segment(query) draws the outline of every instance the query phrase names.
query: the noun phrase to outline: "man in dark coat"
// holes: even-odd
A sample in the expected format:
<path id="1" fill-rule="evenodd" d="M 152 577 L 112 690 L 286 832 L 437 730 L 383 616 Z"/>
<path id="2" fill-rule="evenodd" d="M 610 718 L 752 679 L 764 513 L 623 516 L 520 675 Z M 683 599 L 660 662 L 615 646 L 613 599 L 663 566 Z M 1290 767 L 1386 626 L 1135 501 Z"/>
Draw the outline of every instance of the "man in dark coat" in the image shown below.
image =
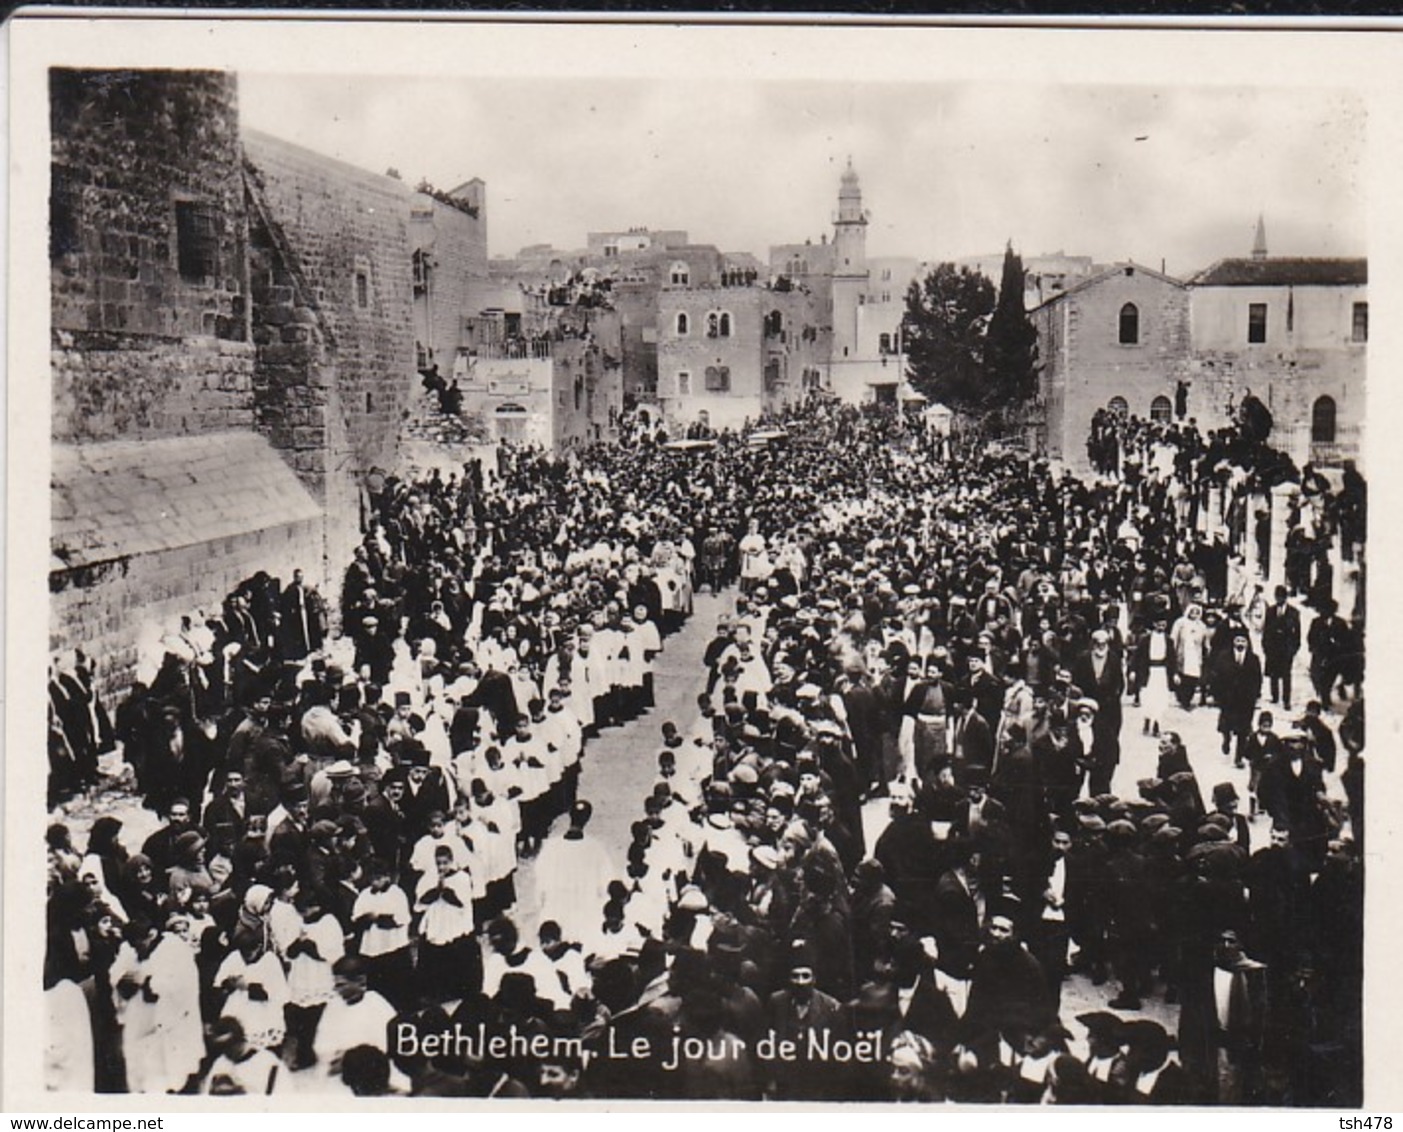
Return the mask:
<path id="1" fill-rule="evenodd" d="M 777 1040 L 793 1042 L 799 1056 L 794 1062 L 776 1058 L 768 1062 L 770 1081 L 765 1093 L 768 1098 L 778 1100 L 838 1099 L 844 1095 L 844 1075 L 834 1063 L 808 1059 L 812 1040 L 820 1045 L 845 1035 L 847 1016 L 842 1003 L 815 987 L 815 957 L 807 941 L 797 939 L 792 945 L 788 967 L 788 986 L 770 996 L 769 1005 L 770 1024 Z"/>
<path id="2" fill-rule="evenodd" d="M 1318 698 L 1325 707 L 1330 705 L 1334 687 L 1340 676 L 1342 667 L 1347 661 L 1346 655 L 1351 645 L 1351 633 L 1348 625 L 1337 613 L 1337 603 L 1332 599 L 1323 603 L 1319 614 L 1311 624 L 1307 639 L 1311 655 L 1310 674 Z"/>
<path id="3" fill-rule="evenodd" d="M 1261 1055 L 1267 1020 L 1267 968 L 1244 954 L 1237 931 L 1224 930 L 1216 945 L 1214 966 L 1196 974 L 1184 998 L 1180 1018 L 1179 1041 L 1186 1068 L 1197 1077 L 1205 1098 L 1227 1105 L 1260 1103 Z"/>
<path id="4" fill-rule="evenodd" d="M 1261 691 L 1262 669 L 1260 661 L 1251 650 L 1246 630 L 1234 634 L 1231 647 L 1215 659 L 1210 684 L 1219 706 L 1218 730 L 1221 736 L 1222 752 L 1227 755 L 1235 744 L 1236 760 L 1240 766 L 1244 756 L 1244 745 L 1252 729 L 1252 714 Z"/>
<path id="5" fill-rule="evenodd" d="M 1113 964 L 1122 985 L 1121 993 L 1108 1004 L 1113 1010 L 1138 1010 L 1142 1007 L 1141 998 L 1149 983 L 1149 960 L 1155 928 L 1153 920 L 1153 895 L 1150 889 L 1144 860 L 1136 847 L 1136 829 L 1132 823 L 1122 819 L 1109 823 L 1107 830 L 1110 852 L 1107 863 L 1110 903 L 1109 939 Z"/>
<path id="6" fill-rule="evenodd" d="M 918 935 L 930 934 L 935 928 L 934 912 L 937 883 L 941 878 L 943 852 L 926 817 L 913 811 L 909 787 L 903 782 L 893 784 L 890 806 L 890 821 L 879 837 L 873 851 L 896 898 L 896 915 Z"/>
<path id="7" fill-rule="evenodd" d="M 1037 1032 L 1056 1020 L 1042 967 L 1015 935 L 1014 914 L 1010 908 L 998 907 L 990 915 L 986 942 L 979 952 L 972 969 L 968 1002 L 964 1018 L 965 1041 L 967 1045 L 997 1048 L 998 1037 L 1005 1034 Z"/>
<path id="8" fill-rule="evenodd" d="M 279 646 L 283 658 L 287 660 L 300 660 L 321 647 L 326 629 L 325 607 L 316 590 L 305 585 L 302 570 L 294 570 L 292 582 L 283 593 L 280 603 Z"/>
<path id="9" fill-rule="evenodd" d="M 847 679 L 840 692 L 853 742 L 858 769 L 865 790 L 876 796 L 885 793 L 887 787 L 882 762 L 883 704 L 866 673 L 854 672 Z"/>
<path id="10" fill-rule="evenodd" d="M 1311 700 L 1306 705 L 1304 716 L 1299 721 L 1299 725 L 1311 738 L 1316 758 L 1320 761 L 1326 772 L 1331 773 L 1335 771 L 1337 759 L 1337 746 L 1335 737 L 1329 726 L 1322 718 L 1322 707 L 1319 701 Z"/>
<path id="11" fill-rule="evenodd" d="M 954 754 L 957 780 L 964 784 L 970 771 L 981 769 L 986 776 L 992 769 L 994 750 L 993 729 L 978 709 L 973 699 L 966 699 L 954 724 L 952 749 Z"/>
<path id="12" fill-rule="evenodd" d="M 1103 627 L 1092 632 L 1092 647 L 1075 660 L 1071 671 L 1073 682 L 1081 691 L 1083 696 L 1089 697 L 1097 702 L 1096 729 L 1114 739 L 1117 757 L 1119 753 L 1119 739 L 1122 723 L 1122 701 L 1125 691 L 1124 669 L 1121 656 L 1113 647 L 1109 631 Z"/>
<path id="13" fill-rule="evenodd" d="M 1289 604 L 1287 587 L 1278 585 L 1275 590 L 1275 603 L 1267 608 L 1262 633 L 1262 649 L 1265 662 L 1265 674 L 1268 679 L 1271 702 L 1275 704 L 1279 700 L 1288 711 L 1291 705 L 1292 669 L 1302 641 L 1300 613 Z"/>
<path id="14" fill-rule="evenodd" d="M 980 946 L 980 922 L 978 877 L 978 856 L 968 844 L 957 844 L 950 848 L 951 867 L 942 875 L 936 885 L 933 910 L 935 925 L 935 937 L 939 950 L 939 966 L 954 978 L 968 978 Z"/>
<path id="15" fill-rule="evenodd" d="M 1309 905 L 1311 876 L 1308 864 L 1292 846 L 1289 828 L 1274 826 L 1271 832 L 1271 844 L 1254 853 L 1245 872 L 1249 894 L 1249 921 L 1246 942 L 1252 955 L 1267 964 L 1273 973 L 1284 976 L 1295 970 L 1298 962 L 1311 947 Z"/>
<path id="16" fill-rule="evenodd" d="M 453 810 L 442 770 L 429 766 L 429 753 L 418 740 L 408 739 L 402 742 L 399 749 L 401 759 L 406 767 L 404 807 L 408 836 L 413 842 L 428 832 L 429 816 L 434 813 L 449 813 Z"/>
<path id="17" fill-rule="evenodd" d="M 1263 769 L 1258 791 L 1261 805 L 1272 818 L 1273 823 L 1289 830 L 1291 841 L 1313 866 L 1323 862 L 1327 846 L 1328 828 L 1324 807 L 1325 791 L 1321 764 L 1311 755 L 1309 736 L 1297 729 L 1282 736 L 1282 750 Z"/>

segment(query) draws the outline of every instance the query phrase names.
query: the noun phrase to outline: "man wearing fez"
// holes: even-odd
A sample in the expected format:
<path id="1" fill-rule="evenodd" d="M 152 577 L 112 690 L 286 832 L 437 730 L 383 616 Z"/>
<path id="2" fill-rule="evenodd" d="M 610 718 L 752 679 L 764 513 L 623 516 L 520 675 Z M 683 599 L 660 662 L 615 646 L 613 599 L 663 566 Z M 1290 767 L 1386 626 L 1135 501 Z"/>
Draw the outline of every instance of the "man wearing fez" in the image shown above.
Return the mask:
<path id="1" fill-rule="evenodd" d="M 774 1057 L 768 1064 L 770 1079 L 764 1095 L 773 1100 L 840 1099 L 844 1094 L 844 1076 L 838 1064 L 811 1061 L 808 1056 L 813 1035 L 820 1043 L 847 1036 L 846 1012 L 839 1001 L 816 987 L 814 951 L 807 941 L 797 938 L 791 945 L 787 961 L 788 985 L 769 996 L 768 1008 L 770 1025 L 778 1042 L 794 1042 L 799 1056 L 793 1062 Z"/>

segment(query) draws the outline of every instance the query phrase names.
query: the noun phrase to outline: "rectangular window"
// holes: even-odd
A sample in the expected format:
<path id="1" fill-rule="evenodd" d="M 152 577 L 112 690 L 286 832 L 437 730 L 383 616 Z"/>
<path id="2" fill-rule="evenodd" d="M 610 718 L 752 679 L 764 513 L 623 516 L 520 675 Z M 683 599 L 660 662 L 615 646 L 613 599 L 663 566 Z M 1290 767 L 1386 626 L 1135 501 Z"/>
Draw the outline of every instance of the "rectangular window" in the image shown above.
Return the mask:
<path id="1" fill-rule="evenodd" d="M 355 295 L 357 307 L 364 309 L 369 307 L 369 278 L 367 273 L 363 271 L 357 271 L 355 277 Z"/>
<path id="2" fill-rule="evenodd" d="M 1352 311 L 1352 342 L 1368 342 L 1368 302 L 1358 302 L 1353 304 Z"/>
<path id="3" fill-rule="evenodd" d="M 729 366 L 709 366 L 706 370 L 706 391 L 711 392 L 730 392 L 730 381 Z"/>
<path id="4" fill-rule="evenodd" d="M 679 371 L 676 376 L 676 387 L 678 396 L 690 396 L 691 392 L 691 376 L 689 371 Z"/>
<path id="5" fill-rule="evenodd" d="M 212 205 L 196 201 L 177 201 L 175 205 L 178 271 L 181 277 L 188 282 L 201 283 L 215 278 L 219 272 L 218 257 L 219 245 L 217 215 Z"/>
<path id="6" fill-rule="evenodd" d="M 1249 305 L 1248 320 L 1248 342 L 1260 344 L 1267 341 L 1267 303 L 1253 303 Z"/>

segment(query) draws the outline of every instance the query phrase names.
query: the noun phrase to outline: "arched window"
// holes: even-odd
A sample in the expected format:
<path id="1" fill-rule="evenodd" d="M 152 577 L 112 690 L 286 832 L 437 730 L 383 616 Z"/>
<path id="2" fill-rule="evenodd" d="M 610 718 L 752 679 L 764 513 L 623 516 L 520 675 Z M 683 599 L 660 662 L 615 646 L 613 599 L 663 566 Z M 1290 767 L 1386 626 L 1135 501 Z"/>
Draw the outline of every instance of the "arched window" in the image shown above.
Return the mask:
<path id="1" fill-rule="evenodd" d="M 1121 309 L 1119 315 L 1119 333 L 1118 340 L 1120 344 L 1139 344 L 1139 321 L 1138 308 L 1132 303 L 1125 303 Z"/>
<path id="2" fill-rule="evenodd" d="M 1128 417 L 1129 413 L 1129 406 L 1127 401 L 1124 397 L 1118 396 L 1111 398 L 1107 405 L 1107 409 L 1113 414 L 1119 418 L 1124 419 Z"/>
<path id="3" fill-rule="evenodd" d="M 731 315 L 727 312 L 721 312 L 719 320 L 719 337 L 729 337 L 731 334 Z"/>
<path id="4" fill-rule="evenodd" d="M 1312 443 L 1335 443 L 1337 432 L 1337 413 L 1335 400 L 1328 396 L 1322 396 L 1315 401 L 1312 409 L 1311 432 Z"/>
<path id="5" fill-rule="evenodd" d="M 714 311 L 708 313 L 706 317 L 706 331 L 707 337 L 714 338 L 719 336 L 719 314 Z"/>
<path id="6" fill-rule="evenodd" d="M 689 332 L 689 315 L 685 312 L 678 312 L 676 316 L 675 331 L 678 336 L 686 336 Z"/>
<path id="7" fill-rule="evenodd" d="M 574 398 L 574 407 L 577 412 L 583 407 L 585 386 L 585 382 L 583 376 L 577 375 L 574 381 L 574 386 L 573 390 Z"/>
<path id="8" fill-rule="evenodd" d="M 1171 419 L 1173 410 L 1171 401 L 1168 397 L 1161 395 L 1154 398 L 1150 406 L 1150 421 L 1168 423 Z"/>
<path id="9" fill-rule="evenodd" d="M 682 261 L 675 261 L 670 268 L 670 283 L 674 286 L 688 286 L 690 281 L 690 274 L 688 264 Z"/>

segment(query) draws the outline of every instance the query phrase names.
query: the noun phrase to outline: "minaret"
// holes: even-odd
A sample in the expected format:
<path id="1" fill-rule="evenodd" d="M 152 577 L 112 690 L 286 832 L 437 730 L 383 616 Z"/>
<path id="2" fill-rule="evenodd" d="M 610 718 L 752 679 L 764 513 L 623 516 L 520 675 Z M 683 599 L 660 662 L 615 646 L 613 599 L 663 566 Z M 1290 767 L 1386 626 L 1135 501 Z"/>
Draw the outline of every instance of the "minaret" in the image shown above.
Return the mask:
<path id="1" fill-rule="evenodd" d="M 1268 258 L 1268 253 L 1263 214 L 1259 214 L 1251 256 L 1255 260 Z"/>
<path id="2" fill-rule="evenodd" d="M 834 232 L 832 301 L 833 305 L 833 362 L 856 360 L 858 353 L 858 331 L 859 307 L 868 285 L 868 269 L 866 261 L 865 238 L 868 221 L 863 208 L 858 177 L 850 158 L 841 178 Z"/>

